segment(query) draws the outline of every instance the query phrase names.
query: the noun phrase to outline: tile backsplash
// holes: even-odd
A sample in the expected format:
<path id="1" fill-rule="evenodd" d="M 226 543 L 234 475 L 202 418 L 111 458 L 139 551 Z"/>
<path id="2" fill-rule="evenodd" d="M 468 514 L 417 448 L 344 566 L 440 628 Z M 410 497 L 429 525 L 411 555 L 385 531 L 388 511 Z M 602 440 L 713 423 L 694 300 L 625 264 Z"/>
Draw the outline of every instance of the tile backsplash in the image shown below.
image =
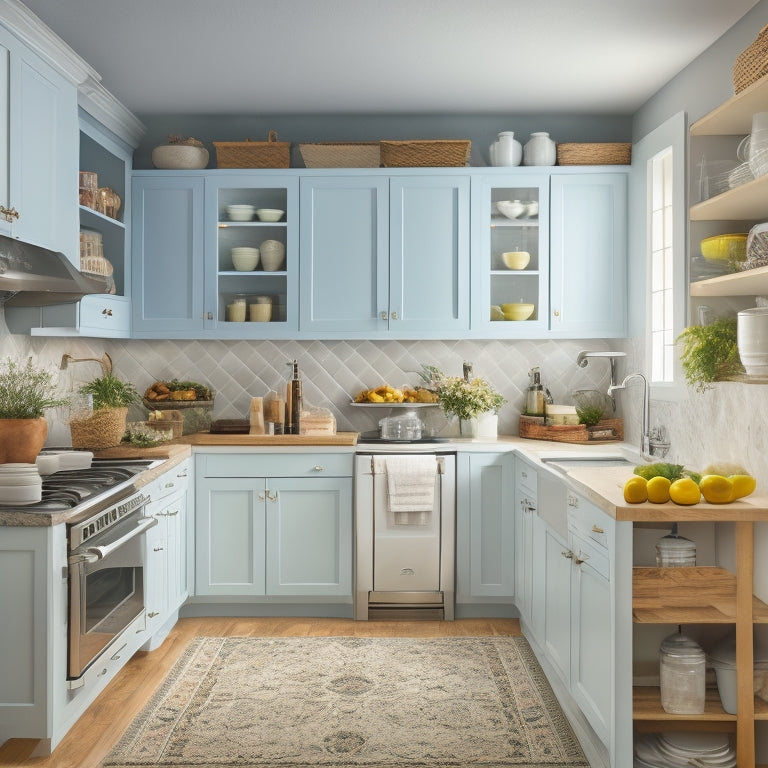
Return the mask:
<path id="1" fill-rule="evenodd" d="M 617 378 L 635 370 L 637 351 L 630 342 L 621 340 L 453 341 L 131 341 L 26 337 L 0 333 L 0 358 L 33 356 L 59 374 L 63 388 L 72 389 L 101 373 L 97 363 L 78 363 L 58 371 L 63 352 L 79 357 L 101 357 L 105 350 L 112 357 L 117 375 L 133 382 L 141 393 L 156 379 L 181 378 L 208 383 L 215 392 L 214 418 L 247 418 L 251 396 L 261 396 L 285 382 L 288 362 L 297 359 L 304 381 L 304 397 L 309 404 L 332 410 L 339 430 L 366 431 L 375 429 L 382 410 L 351 407 L 350 400 L 361 389 L 388 383 L 395 386 L 416 385 L 422 364 L 434 365 L 452 375 L 461 375 L 463 361 L 472 362 L 475 374 L 489 380 L 508 400 L 499 413 L 499 432 L 516 435 L 530 368 L 537 365 L 556 402 L 570 403 L 569 392 L 581 388 L 608 389 L 610 368 L 607 360 L 595 359 L 582 369 L 574 362 L 582 349 L 624 351 L 628 356 L 617 361 Z M 768 488 L 765 457 L 768 453 L 768 399 L 765 386 L 724 381 L 701 393 L 686 388 L 684 399 L 675 402 L 651 401 L 651 425 L 664 424 L 672 444 L 666 459 L 698 469 L 717 459 L 742 463 L 758 477 L 759 488 Z M 617 413 L 625 417 L 625 439 L 639 447 L 642 406 L 642 388 L 632 386 L 616 395 Z M 49 412 L 49 445 L 67 445 L 71 442 L 63 411 Z M 446 426 L 439 411 L 431 416 L 438 428 Z M 143 411 L 137 408 L 131 418 L 143 418 Z"/>
<path id="2" fill-rule="evenodd" d="M 575 364 L 580 350 L 622 350 L 621 342 L 568 341 L 276 341 L 191 341 L 179 340 L 133 341 L 45 338 L 0 334 L 0 356 L 22 358 L 32 354 L 40 363 L 58 371 L 64 351 L 77 358 L 101 357 L 105 351 L 112 357 L 116 374 L 130 381 L 142 392 L 156 379 L 182 378 L 209 384 L 215 392 L 214 418 L 247 418 L 251 396 L 261 396 L 283 384 L 288 373 L 287 362 L 297 359 L 302 376 L 304 397 L 310 405 L 331 409 L 339 430 L 365 431 L 376 429 L 382 410 L 351 407 L 351 399 L 359 390 L 388 383 L 394 386 L 417 386 L 422 365 L 434 365 L 451 375 L 461 375 L 463 361 L 472 362 L 474 374 L 486 378 L 508 401 L 499 413 L 499 433 L 516 434 L 530 367 L 540 366 L 543 381 L 557 402 L 569 403 L 572 389 L 597 387 L 606 390 L 610 379 L 608 361 L 596 360 L 583 369 Z M 71 389 L 101 373 L 98 363 L 75 363 L 60 373 L 63 388 Z M 69 432 L 61 412 L 48 413 L 50 427 L 49 444 L 69 445 Z"/>

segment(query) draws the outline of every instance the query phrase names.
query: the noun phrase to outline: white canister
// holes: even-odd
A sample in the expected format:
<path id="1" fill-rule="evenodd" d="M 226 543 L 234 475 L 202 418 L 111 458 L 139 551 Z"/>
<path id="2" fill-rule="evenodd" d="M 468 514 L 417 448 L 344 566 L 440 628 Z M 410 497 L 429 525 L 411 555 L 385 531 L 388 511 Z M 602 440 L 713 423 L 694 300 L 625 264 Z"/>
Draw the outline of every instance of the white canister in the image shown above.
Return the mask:
<path id="1" fill-rule="evenodd" d="M 747 374 L 751 376 L 768 376 L 768 307 L 755 307 L 738 312 L 737 320 L 737 345 L 741 361 Z"/>
<path id="2" fill-rule="evenodd" d="M 522 146 L 514 137 L 514 132 L 510 131 L 505 131 L 498 134 L 498 141 L 495 147 L 495 160 L 494 164 L 498 166 L 517 166 L 521 164 L 523 151 Z"/>
<path id="3" fill-rule="evenodd" d="M 523 151 L 523 164 L 529 166 L 553 166 L 556 162 L 556 145 L 547 132 L 533 132 L 529 140 L 525 145 Z"/>

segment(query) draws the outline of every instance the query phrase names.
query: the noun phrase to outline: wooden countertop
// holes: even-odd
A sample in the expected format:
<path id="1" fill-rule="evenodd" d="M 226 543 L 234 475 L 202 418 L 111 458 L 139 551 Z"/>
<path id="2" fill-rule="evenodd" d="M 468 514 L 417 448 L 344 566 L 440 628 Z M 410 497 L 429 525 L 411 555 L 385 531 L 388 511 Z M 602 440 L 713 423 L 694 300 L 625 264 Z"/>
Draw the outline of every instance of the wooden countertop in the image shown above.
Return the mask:
<path id="1" fill-rule="evenodd" d="M 630 504 L 623 500 L 623 485 L 632 475 L 632 468 L 616 467 L 604 467 L 592 469 L 572 469 L 567 476 L 576 490 L 617 520 L 624 521 L 673 522 L 696 521 L 768 521 L 768 496 L 755 494 L 739 501 L 727 504 L 710 504 L 703 501 L 691 506 L 681 505 L 670 502 L 663 504 L 646 503 Z"/>

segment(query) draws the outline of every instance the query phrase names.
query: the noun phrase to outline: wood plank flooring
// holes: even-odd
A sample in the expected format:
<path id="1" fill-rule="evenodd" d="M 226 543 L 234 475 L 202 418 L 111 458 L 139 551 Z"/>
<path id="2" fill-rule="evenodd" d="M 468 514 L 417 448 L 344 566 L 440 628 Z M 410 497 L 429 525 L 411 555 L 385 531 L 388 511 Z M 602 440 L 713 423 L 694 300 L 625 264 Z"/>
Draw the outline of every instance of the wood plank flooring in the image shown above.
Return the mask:
<path id="1" fill-rule="evenodd" d="M 244 636 L 265 637 L 317 636 L 418 637 L 521 635 L 517 619 L 474 619 L 450 621 L 379 621 L 357 622 L 348 619 L 277 618 L 192 618 L 180 620 L 162 645 L 153 652 L 136 654 L 84 714 L 49 757 L 32 757 L 36 744 L 35 740 L 11 739 L 0 747 L 0 766 L 26 766 L 37 768 L 100 768 L 103 759 L 147 701 L 192 638 L 196 636 Z"/>

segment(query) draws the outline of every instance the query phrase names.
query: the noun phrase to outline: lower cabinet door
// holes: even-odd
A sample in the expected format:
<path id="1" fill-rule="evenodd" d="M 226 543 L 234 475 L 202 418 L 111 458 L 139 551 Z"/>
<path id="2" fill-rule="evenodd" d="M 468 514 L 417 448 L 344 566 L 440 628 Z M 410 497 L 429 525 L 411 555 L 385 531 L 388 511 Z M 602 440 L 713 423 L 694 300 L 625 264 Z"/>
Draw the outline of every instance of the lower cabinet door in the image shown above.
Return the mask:
<path id="1" fill-rule="evenodd" d="M 566 542 L 561 539 L 550 527 L 544 525 L 543 586 L 543 604 L 544 608 L 543 633 L 543 641 L 547 655 L 566 686 L 570 684 L 570 653 L 571 639 L 570 614 L 572 558 Z"/>
<path id="2" fill-rule="evenodd" d="M 268 595 L 336 596 L 352 597 L 352 478 L 271 478 L 267 481 L 266 496 L 266 590 Z"/>
<path id="3" fill-rule="evenodd" d="M 149 528 L 146 534 L 146 571 L 144 579 L 147 632 L 150 637 L 163 623 L 168 610 L 168 581 L 166 525 L 160 518 L 158 525 Z"/>
<path id="4" fill-rule="evenodd" d="M 262 478 L 210 478 L 202 477 L 196 480 L 196 529 L 195 590 L 196 595 L 265 595 L 265 504 L 266 480 Z"/>
<path id="5" fill-rule="evenodd" d="M 607 744 L 609 740 L 612 717 L 611 707 L 612 671 L 611 591 L 607 568 L 607 558 L 574 539 L 572 543 L 573 559 L 571 602 L 571 693 L 598 736 Z"/>

